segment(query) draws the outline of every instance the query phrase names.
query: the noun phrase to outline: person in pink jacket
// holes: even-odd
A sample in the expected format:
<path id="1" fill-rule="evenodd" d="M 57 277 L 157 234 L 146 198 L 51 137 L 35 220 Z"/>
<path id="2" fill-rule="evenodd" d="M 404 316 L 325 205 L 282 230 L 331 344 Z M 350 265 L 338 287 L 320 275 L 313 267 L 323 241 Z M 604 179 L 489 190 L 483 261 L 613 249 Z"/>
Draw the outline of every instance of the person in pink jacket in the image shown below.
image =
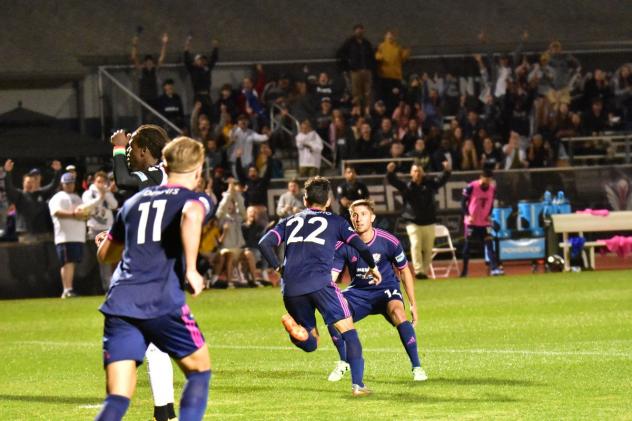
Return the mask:
<path id="1" fill-rule="evenodd" d="M 498 262 L 493 245 L 493 240 L 491 234 L 492 229 L 490 216 L 492 211 L 496 188 L 493 179 L 493 173 L 491 169 L 485 168 L 481 173 L 480 178 L 470 183 L 463 189 L 462 206 L 463 216 L 464 214 L 465 236 L 463 250 L 463 268 L 461 273 L 461 277 L 466 277 L 468 273 L 468 268 L 470 248 L 470 241 L 475 240 L 482 241 L 490 261 L 491 275 L 496 276 L 504 274 L 503 270 L 498 267 Z"/>

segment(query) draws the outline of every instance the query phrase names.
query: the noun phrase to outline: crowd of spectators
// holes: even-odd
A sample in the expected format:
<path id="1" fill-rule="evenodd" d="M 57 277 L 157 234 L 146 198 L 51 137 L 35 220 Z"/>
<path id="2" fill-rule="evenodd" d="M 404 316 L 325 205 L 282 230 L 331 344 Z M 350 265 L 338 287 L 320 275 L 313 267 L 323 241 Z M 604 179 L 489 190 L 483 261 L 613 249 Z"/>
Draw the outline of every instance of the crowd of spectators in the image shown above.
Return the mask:
<path id="1" fill-rule="evenodd" d="M 488 163 L 498 169 L 535 168 L 562 165 L 568 163 L 568 152 L 561 138 L 632 129 L 632 64 L 624 64 L 619 69 L 583 68 L 577 58 L 564 51 L 560 42 L 554 41 L 540 54 L 525 55 L 523 45 L 530 36 L 525 30 L 513 54 L 476 54 L 471 58 L 480 72 L 475 83 L 464 83 L 463 75 L 446 73 L 430 75 L 412 65 L 409 74 L 405 74 L 403 65 L 411 56 L 411 50 L 398 43 L 396 31 L 389 30 L 376 47 L 366 38 L 363 25 L 357 24 L 337 53 L 340 73 L 313 72 L 306 66 L 297 74 L 284 73 L 268 74 L 262 65 L 257 65 L 239 86 L 222 85 L 216 98 L 211 97 L 211 72 L 219 57 L 219 43 L 214 39 L 210 57 L 190 52 L 191 38 L 186 39 L 184 58 L 195 95 L 189 130 L 181 113 L 182 106 L 160 107 L 169 120 L 207 145 L 209 172 L 219 166 L 236 176 L 235 150 L 243 149 L 242 165 L 247 169 L 263 144 L 273 150 L 297 148 L 299 175 L 305 176 L 321 172 L 321 155 L 329 160 L 412 157 L 428 171 L 440 171 L 446 158 L 454 170 L 478 170 Z M 275 115 L 283 123 L 292 115 L 301 124 L 293 140 L 282 130 L 270 131 L 270 116 Z M 590 141 L 575 145 L 574 152 L 601 153 L 611 157 L 614 151 L 607 142 Z M 383 172 L 386 165 L 358 168 L 358 173 Z M 480 50 L 488 50 L 486 33 L 480 33 Z M 155 69 L 153 59 L 147 58 L 143 69 Z M 146 87 L 141 83 L 141 95 Z M 165 33 L 163 47 L 168 39 Z"/>

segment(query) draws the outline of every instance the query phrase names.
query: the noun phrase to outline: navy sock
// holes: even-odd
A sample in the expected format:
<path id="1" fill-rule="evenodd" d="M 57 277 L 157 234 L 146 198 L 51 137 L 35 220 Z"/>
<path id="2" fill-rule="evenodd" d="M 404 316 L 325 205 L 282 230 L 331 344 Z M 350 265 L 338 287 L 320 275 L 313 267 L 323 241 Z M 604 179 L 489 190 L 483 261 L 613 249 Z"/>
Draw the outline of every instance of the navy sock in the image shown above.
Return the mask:
<path id="1" fill-rule="evenodd" d="M 341 334 L 346 346 L 347 356 L 347 361 L 350 365 L 351 371 L 352 384 L 355 384 L 363 388 L 364 361 L 362 355 L 362 347 L 356 330 L 353 329 Z"/>
<path id="2" fill-rule="evenodd" d="M 187 379 L 180 402 L 180 408 L 179 421 L 197 421 L 202 420 L 206 409 L 209 392 L 209 385 L 211 377 L 211 370 L 203 372 L 195 372 L 187 374 Z"/>
<path id="3" fill-rule="evenodd" d="M 342 336 L 333 325 L 329 325 L 328 328 L 330 335 L 332 339 L 333 343 L 337 349 L 338 353 L 339 353 L 340 361 L 347 361 L 347 354 L 346 349 L 345 342 L 342 337 Z"/>
<path id="4" fill-rule="evenodd" d="M 498 266 L 496 256 L 494 249 L 493 239 L 486 239 L 485 238 L 484 243 L 490 262 L 491 269 L 493 270 L 497 269 Z"/>
<path id="5" fill-rule="evenodd" d="M 408 355 L 411 362 L 413 368 L 421 366 L 418 354 L 416 335 L 414 328 L 409 321 L 405 321 L 397 326 L 401 341 Z"/>
<path id="6" fill-rule="evenodd" d="M 308 352 L 312 352 L 316 350 L 317 349 L 318 341 L 316 337 L 310 332 L 307 340 L 303 341 L 299 341 L 295 339 L 290 336 L 290 340 L 298 347 L 302 349 L 303 351 Z"/>
<path id="7" fill-rule="evenodd" d="M 130 400 L 126 397 L 119 395 L 108 395 L 105 400 L 102 408 L 100 412 L 95 419 L 95 421 L 120 421 L 125 414 L 129 406 Z"/>

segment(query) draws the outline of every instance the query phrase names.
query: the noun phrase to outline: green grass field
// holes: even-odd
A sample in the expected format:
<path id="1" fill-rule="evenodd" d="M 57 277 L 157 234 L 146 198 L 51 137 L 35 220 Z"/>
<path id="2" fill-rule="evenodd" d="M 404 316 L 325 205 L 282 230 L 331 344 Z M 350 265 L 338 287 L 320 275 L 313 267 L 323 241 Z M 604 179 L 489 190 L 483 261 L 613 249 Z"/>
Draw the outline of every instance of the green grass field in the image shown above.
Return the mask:
<path id="1" fill-rule="evenodd" d="M 417 282 L 416 293 L 420 309 L 420 322 L 417 327 L 423 365 L 431 378 L 425 383 L 413 384 L 408 361 L 395 330 L 378 315 L 358 323 L 366 364 L 366 382 L 376 394 L 364 399 L 351 398 L 349 377 L 336 384 L 325 380 L 338 357 L 325 331 L 318 352 L 307 354 L 292 347 L 279 321 L 284 309 L 278 289 L 208 291 L 190 304 L 210 346 L 213 363 L 213 379 L 207 418 L 222 420 L 314 420 L 521 419 L 632 419 L 632 271 L 589 273 Z M 100 339 L 103 319 L 96 309 L 102 300 L 98 296 L 71 300 L 45 299 L 0 302 L 0 420 L 92 420 L 104 395 L 104 375 L 101 365 Z M 126 420 L 150 420 L 152 405 L 145 365 L 139 369 L 139 384 Z M 184 376 L 176 373 L 176 394 L 180 393 Z"/>

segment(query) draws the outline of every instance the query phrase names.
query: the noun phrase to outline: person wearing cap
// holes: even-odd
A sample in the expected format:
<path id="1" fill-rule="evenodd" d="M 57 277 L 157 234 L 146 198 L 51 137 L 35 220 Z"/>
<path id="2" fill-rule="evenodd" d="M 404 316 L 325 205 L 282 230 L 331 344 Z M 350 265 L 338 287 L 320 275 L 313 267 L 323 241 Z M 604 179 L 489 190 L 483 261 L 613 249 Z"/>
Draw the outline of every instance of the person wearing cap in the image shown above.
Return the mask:
<path id="1" fill-rule="evenodd" d="M 14 162 L 9 159 L 4 163 L 4 170 L 6 174 L 5 183 L 6 194 L 9 201 L 15 205 L 17 211 L 16 218 L 16 231 L 20 242 L 31 243 L 50 240 L 50 233 L 52 232 L 51 219 L 46 201 L 57 191 L 61 174 L 61 163 L 56 160 L 52 162 L 51 167 L 55 173 L 52 182 L 40 188 L 38 178 L 39 170 L 33 169 L 22 177 L 22 190 L 14 187 L 12 174 L 14 167 Z"/>
<path id="2" fill-rule="evenodd" d="M 194 102 L 199 100 L 202 104 L 202 113 L 210 116 L 211 106 L 211 92 L 212 80 L 211 75 L 213 68 L 218 60 L 218 50 L 219 42 L 216 40 L 212 40 L 212 50 L 210 59 L 202 54 L 197 54 L 192 58 L 190 50 L 192 37 L 189 35 L 186 40 L 184 51 L 184 62 L 191 79 L 194 95 Z"/>
<path id="3" fill-rule="evenodd" d="M 82 261 L 83 249 L 86 238 L 86 222 L 88 215 L 81 199 L 75 192 L 76 177 L 71 172 L 65 172 L 61 178 L 61 190 L 52 197 L 48 205 L 54 226 L 54 240 L 58 257 L 61 264 L 60 270 L 63 289 L 61 299 L 70 298 L 76 296 L 73 287 L 74 274 L 76 265 Z"/>

